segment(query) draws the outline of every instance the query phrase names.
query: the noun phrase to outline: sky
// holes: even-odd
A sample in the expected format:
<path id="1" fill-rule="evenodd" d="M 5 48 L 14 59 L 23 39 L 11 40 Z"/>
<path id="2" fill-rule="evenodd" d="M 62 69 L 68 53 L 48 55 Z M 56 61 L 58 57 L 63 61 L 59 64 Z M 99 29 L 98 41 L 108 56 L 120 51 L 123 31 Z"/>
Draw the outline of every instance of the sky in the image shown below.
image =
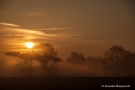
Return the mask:
<path id="1" fill-rule="evenodd" d="M 41 43 L 51 43 L 58 52 L 58 57 L 65 58 L 69 56 L 71 52 L 75 51 L 76 52 L 82 53 L 86 56 L 102 56 L 104 52 L 114 45 L 118 45 L 123 46 L 126 50 L 135 51 L 135 1 L 133 0 L 1 0 L 0 3 L 0 54 L 9 51 L 22 51 L 27 50 L 23 43 L 30 41 L 36 44 Z"/>

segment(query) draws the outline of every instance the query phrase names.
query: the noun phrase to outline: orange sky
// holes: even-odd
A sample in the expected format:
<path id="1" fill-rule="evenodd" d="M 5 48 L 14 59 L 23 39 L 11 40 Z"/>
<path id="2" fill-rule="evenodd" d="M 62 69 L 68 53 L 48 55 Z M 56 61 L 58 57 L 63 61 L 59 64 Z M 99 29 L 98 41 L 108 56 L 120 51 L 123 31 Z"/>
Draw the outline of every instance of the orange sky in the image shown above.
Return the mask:
<path id="1" fill-rule="evenodd" d="M 28 41 L 32 41 L 36 43 L 44 42 L 53 44 L 57 51 L 60 57 L 65 58 L 73 51 L 82 53 L 86 56 L 91 55 L 98 56 L 103 54 L 105 50 L 106 50 L 113 45 L 121 45 L 127 50 L 135 51 L 135 11 L 135 5 L 134 7 L 135 2 L 130 0 L 102 0 L 104 1 L 98 0 L 4 0 L 0 2 L 0 51 L 1 53 L 12 50 L 23 50 L 27 48 L 23 44 Z"/>

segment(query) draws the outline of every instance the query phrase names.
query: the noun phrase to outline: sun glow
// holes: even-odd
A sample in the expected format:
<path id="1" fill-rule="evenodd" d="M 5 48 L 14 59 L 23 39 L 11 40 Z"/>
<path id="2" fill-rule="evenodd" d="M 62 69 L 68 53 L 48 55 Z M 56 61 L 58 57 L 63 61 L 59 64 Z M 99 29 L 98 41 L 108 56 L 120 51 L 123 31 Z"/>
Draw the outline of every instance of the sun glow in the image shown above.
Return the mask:
<path id="1" fill-rule="evenodd" d="M 26 42 L 25 44 L 27 48 L 32 48 L 35 44 L 31 42 Z"/>

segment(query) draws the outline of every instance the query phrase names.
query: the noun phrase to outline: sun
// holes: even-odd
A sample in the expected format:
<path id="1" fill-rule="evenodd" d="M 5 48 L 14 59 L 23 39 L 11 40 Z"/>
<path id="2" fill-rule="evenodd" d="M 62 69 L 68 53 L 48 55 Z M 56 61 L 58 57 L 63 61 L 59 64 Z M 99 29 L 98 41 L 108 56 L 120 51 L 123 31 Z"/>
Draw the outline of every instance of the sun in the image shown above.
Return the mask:
<path id="1" fill-rule="evenodd" d="M 26 42 L 25 44 L 27 48 L 32 48 L 35 44 L 31 42 Z"/>

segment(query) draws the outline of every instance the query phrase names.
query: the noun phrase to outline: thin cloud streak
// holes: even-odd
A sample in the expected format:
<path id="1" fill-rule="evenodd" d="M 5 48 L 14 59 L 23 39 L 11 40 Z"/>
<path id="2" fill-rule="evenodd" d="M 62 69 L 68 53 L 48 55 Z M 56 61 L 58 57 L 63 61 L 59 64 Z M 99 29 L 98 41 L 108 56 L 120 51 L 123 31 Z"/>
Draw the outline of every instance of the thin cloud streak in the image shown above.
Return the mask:
<path id="1" fill-rule="evenodd" d="M 45 30 L 64 30 L 71 29 L 71 27 L 66 27 L 68 28 L 52 28 L 40 29 L 35 29 L 38 30 L 42 30 L 40 31 Z"/>
<path id="2" fill-rule="evenodd" d="M 37 31 L 28 29 L 16 28 L 10 28 L 6 27 L 2 28 L 5 29 L 0 31 L 4 31 L 8 33 L 6 34 L 10 34 L 7 32 L 9 31 L 13 34 L 15 35 L 15 31 L 17 34 L 27 34 L 25 35 L 30 34 L 43 35 L 44 35 L 44 33 L 40 31 Z"/>
<path id="3" fill-rule="evenodd" d="M 0 15 L 2 15 L 6 16 L 4 15 L 9 16 L 19 16 L 17 15 L 21 16 L 23 15 L 26 16 L 39 16 L 50 15 L 44 12 L 32 11 L 13 11 L 5 10 L 0 11 L 3 13 L 0 13 Z"/>
<path id="4" fill-rule="evenodd" d="M 49 15 L 41 12 L 25 12 L 21 15 L 32 16 L 38 16 Z"/>
<path id="5" fill-rule="evenodd" d="M 0 23 L 0 25 L 2 25 L 12 27 L 20 27 L 20 26 L 15 24 L 9 23 Z"/>
<path id="6" fill-rule="evenodd" d="M 5 28 L 1 28 L 0 31 L 1 31 L 0 35 L 0 39 L 9 39 L 10 37 L 14 37 L 15 38 L 16 36 L 16 39 L 22 39 L 27 40 L 25 39 L 29 40 L 27 39 L 33 39 L 40 38 L 40 39 L 48 37 L 50 38 L 56 36 L 53 34 L 47 34 L 41 31 L 32 30 L 28 29 L 15 28 L 3 27 Z"/>

